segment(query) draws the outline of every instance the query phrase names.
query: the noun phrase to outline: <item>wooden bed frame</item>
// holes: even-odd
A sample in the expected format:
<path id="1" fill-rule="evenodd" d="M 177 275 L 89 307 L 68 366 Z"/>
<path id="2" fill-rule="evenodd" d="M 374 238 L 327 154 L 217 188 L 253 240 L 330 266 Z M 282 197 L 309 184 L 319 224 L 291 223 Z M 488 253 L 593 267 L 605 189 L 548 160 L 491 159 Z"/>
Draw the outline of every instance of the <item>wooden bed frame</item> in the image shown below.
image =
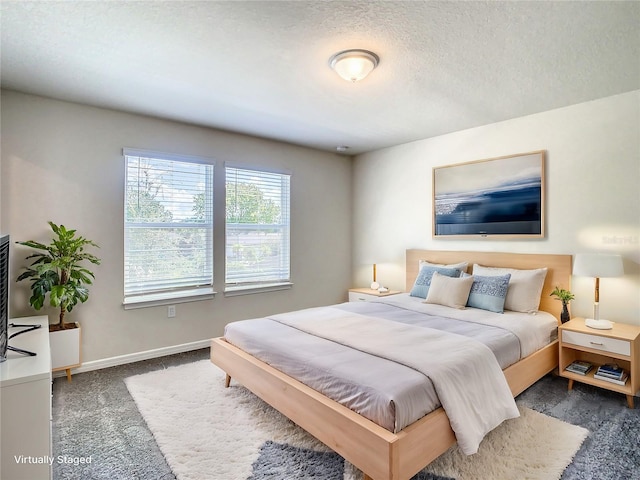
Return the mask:
<path id="1" fill-rule="evenodd" d="M 444 409 L 439 408 L 395 434 L 387 430 L 228 343 L 222 338 L 214 338 L 211 344 L 211 361 L 227 373 L 226 386 L 232 377 L 262 399 L 364 472 L 364 480 L 408 480 L 439 456 L 455 443 L 455 437 Z M 409 291 L 417 276 L 419 259 L 441 264 L 469 261 L 469 271 L 474 263 L 489 266 L 528 269 L 547 267 L 548 271 L 541 297 L 540 310 L 551 312 L 559 319 L 562 304 L 549 296 L 556 284 L 570 290 L 571 268 L 571 255 L 563 255 L 406 250 L 406 287 Z M 558 365 L 558 340 L 504 370 L 504 374 L 515 397 Z"/>

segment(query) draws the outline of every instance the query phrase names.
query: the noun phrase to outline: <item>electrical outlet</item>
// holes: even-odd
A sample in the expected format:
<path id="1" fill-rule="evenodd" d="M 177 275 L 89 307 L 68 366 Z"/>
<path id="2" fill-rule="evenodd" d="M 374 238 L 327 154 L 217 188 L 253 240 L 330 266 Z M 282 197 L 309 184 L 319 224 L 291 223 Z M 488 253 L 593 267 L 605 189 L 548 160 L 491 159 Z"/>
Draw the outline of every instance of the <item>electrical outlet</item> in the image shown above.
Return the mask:
<path id="1" fill-rule="evenodd" d="M 167 314 L 168 318 L 174 318 L 176 315 L 176 309 L 175 305 L 169 305 L 168 307 Z"/>

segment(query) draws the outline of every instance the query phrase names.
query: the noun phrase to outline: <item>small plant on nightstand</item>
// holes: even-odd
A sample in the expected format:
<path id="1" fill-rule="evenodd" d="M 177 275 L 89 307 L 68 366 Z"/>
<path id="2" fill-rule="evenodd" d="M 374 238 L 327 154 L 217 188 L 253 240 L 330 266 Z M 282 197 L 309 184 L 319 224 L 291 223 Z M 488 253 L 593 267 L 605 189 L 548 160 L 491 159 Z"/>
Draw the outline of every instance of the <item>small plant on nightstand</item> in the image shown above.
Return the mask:
<path id="1" fill-rule="evenodd" d="M 550 296 L 554 296 L 558 300 L 562 302 L 561 322 L 565 323 L 570 320 L 570 315 L 568 309 L 568 303 L 576 297 L 568 290 L 556 286 L 554 290 L 551 292 Z"/>

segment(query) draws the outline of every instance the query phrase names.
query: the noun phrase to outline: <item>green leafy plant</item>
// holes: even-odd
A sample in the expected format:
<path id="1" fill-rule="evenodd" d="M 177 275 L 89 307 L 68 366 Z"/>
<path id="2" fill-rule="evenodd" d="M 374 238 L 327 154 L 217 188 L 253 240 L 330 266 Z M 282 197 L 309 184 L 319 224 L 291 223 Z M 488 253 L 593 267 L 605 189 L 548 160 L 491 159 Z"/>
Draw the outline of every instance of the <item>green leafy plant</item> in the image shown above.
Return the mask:
<path id="1" fill-rule="evenodd" d="M 557 297 L 555 298 L 559 300 L 565 305 L 575 298 L 575 295 L 570 292 L 571 291 L 564 289 L 559 288 L 561 287 L 556 286 L 554 290 L 550 293 L 550 297 L 551 296 Z"/>
<path id="2" fill-rule="evenodd" d="M 92 241 L 80 236 L 76 236 L 76 230 L 67 230 L 64 225 L 57 225 L 49 220 L 54 236 L 50 244 L 46 245 L 32 240 L 17 243 L 40 251 L 25 258 L 34 260 L 15 281 L 31 280 L 31 296 L 29 300 L 30 305 L 39 310 L 44 306 L 47 294 L 51 306 L 60 307 L 59 323 L 50 325 L 50 330 L 61 330 L 67 328 L 74 328 L 75 324 L 65 323 L 64 319 L 67 312 L 71 312 L 75 305 L 86 302 L 89 296 L 89 291 L 85 285 L 90 285 L 95 277 L 93 273 L 80 263 L 87 261 L 96 265 L 100 265 L 100 259 L 85 251 L 85 247 L 100 247 Z"/>

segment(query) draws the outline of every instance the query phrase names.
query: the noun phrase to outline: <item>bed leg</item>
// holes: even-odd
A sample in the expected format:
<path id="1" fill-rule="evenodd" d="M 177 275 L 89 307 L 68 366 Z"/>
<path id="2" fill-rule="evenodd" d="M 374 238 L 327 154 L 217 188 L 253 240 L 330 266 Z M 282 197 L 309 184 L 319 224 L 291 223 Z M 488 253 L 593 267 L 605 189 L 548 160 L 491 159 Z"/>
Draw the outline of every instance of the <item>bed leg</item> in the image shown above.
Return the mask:
<path id="1" fill-rule="evenodd" d="M 225 388 L 229 388 L 231 379 L 230 375 L 226 374 L 225 379 Z"/>

